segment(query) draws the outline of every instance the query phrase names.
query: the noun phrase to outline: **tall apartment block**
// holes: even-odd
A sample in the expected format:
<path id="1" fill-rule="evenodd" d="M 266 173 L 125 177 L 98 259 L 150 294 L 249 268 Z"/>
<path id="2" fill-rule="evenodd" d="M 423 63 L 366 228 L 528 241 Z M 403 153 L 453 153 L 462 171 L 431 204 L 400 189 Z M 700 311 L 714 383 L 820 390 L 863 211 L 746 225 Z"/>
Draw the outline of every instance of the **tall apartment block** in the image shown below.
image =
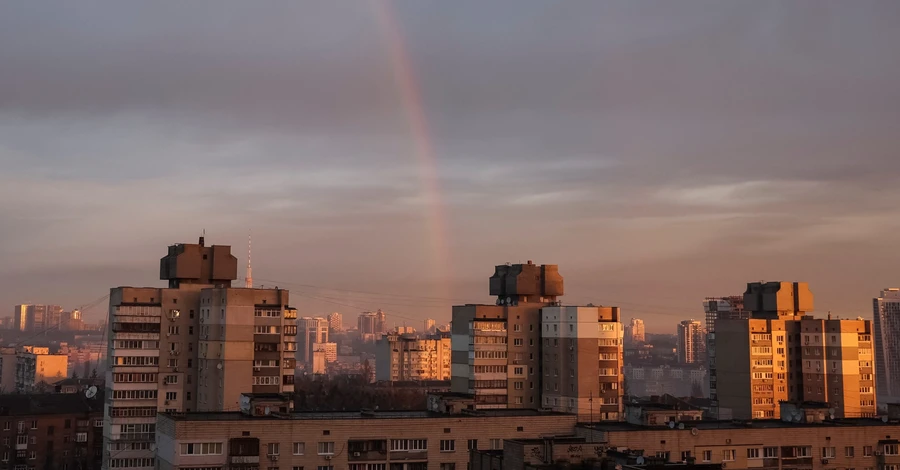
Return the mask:
<path id="1" fill-rule="evenodd" d="M 358 332 L 361 339 L 367 342 L 373 342 L 387 332 L 386 323 L 386 315 L 381 309 L 376 312 L 364 312 L 359 315 L 358 320 Z"/>
<path id="2" fill-rule="evenodd" d="M 451 391 L 473 396 L 475 408 L 531 408 L 548 407 L 556 409 L 577 410 L 587 419 L 593 405 L 598 417 L 603 413 L 617 413 L 622 403 L 613 403 L 610 383 L 615 380 L 616 393 L 621 397 L 622 349 L 623 333 L 617 309 L 598 307 L 562 307 L 557 299 L 563 294 L 563 280 L 556 265 L 536 265 L 530 262 L 523 264 L 496 266 L 494 275 L 490 279 L 490 294 L 497 298 L 495 306 L 470 304 L 453 307 L 452 336 L 452 368 Z M 601 410 L 600 403 L 608 404 L 607 408 Z M 601 402 L 609 397 L 609 403 Z"/>
<path id="3" fill-rule="evenodd" d="M 750 311 L 750 319 L 716 320 L 715 350 L 710 352 L 710 368 L 715 371 L 715 380 L 711 381 L 711 396 L 720 408 L 730 408 L 733 416 L 739 419 L 780 418 L 779 402 L 826 402 L 837 418 L 874 416 L 876 412 L 871 322 L 867 320 L 818 319 L 806 314 L 813 310 L 813 296 L 806 283 L 770 282 L 766 283 L 750 283 L 744 298 L 746 308 Z"/>
<path id="4" fill-rule="evenodd" d="M 701 322 L 696 320 L 686 320 L 679 323 L 677 327 L 677 332 L 676 353 L 678 362 L 682 364 L 701 364 L 707 362 L 706 332 Z"/>
<path id="5" fill-rule="evenodd" d="M 328 324 L 329 328 L 331 332 L 339 332 L 343 331 L 343 327 L 342 314 L 337 312 L 333 312 L 327 316 Z"/>
<path id="6" fill-rule="evenodd" d="M 288 292 L 280 289 L 231 288 L 231 282 L 237 278 L 237 261 L 228 246 L 206 246 L 202 236 L 198 244 L 179 244 L 171 246 L 160 262 L 160 279 L 168 281 L 168 287 L 116 287 L 110 293 L 107 387 L 104 428 L 105 448 L 104 469 L 111 460 L 121 464 L 116 468 L 153 468 L 154 455 L 157 412 L 215 411 L 236 408 L 242 392 L 275 393 L 292 391 L 296 344 L 296 311 L 288 306 Z"/>
<path id="7" fill-rule="evenodd" d="M 644 321 L 640 319 L 632 318 L 627 326 L 625 326 L 625 331 L 624 340 L 630 344 L 638 344 L 646 342 Z"/>
<path id="8" fill-rule="evenodd" d="M 623 408 L 623 390 L 620 386 L 623 380 L 623 331 L 618 307 L 572 306 L 549 306 L 541 309 L 542 321 L 542 406 L 557 411 L 576 414 L 581 418 L 591 422 L 598 420 L 620 420 Z"/>
<path id="9" fill-rule="evenodd" d="M 715 324 L 718 319 L 745 319 L 749 318 L 749 311 L 744 310 L 744 303 L 743 296 L 737 295 L 738 296 L 715 297 L 707 297 L 703 302 L 705 314 L 706 325 L 705 325 L 707 333 L 711 333 L 715 331 Z"/>
<path id="10" fill-rule="evenodd" d="M 313 361 L 313 353 L 317 344 L 328 343 L 329 333 L 329 324 L 327 319 L 322 317 L 301 317 L 298 321 L 298 360 L 305 365 L 312 365 Z"/>
<path id="11" fill-rule="evenodd" d="M 900 399 L 900 288 L 888 288 L 883 290 L 877 298 L 873 299 L 873 316 L 875 357 L 878 397 L 879 404 L 884 406 L 888 403 L 897 403 Z"/>
<path id="12" fill-rule="evenodd" d="M 446 381 L 451 379 L 451 337 L 435 335 L 436 336 L 421 337 L 409 335 L 388 334 L 378 341 L 376 345 L 376 379 L 380 381 Z"/>
<path id="13" fill-rule="evenodd" d="M 61 318 L 62 308 L 57 305 L 45 305 L 21 304 L 14 307 L 13 322 L 14 329 L 21 331 L 39 331 L 47 329 L 54 329 L 59 328 Z"/>

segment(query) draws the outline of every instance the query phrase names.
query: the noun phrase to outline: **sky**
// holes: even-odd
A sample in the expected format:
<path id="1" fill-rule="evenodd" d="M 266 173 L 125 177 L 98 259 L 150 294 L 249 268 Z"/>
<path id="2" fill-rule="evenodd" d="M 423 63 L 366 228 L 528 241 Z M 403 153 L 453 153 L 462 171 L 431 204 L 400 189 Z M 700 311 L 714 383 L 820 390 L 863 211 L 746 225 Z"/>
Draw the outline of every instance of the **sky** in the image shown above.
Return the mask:
<path id="1" fill-rule="evenodd" d="M 158 286 L 158 261 L 169 244 L 194 241 L 205 230 L 208 243 L 233 245 L 243 276 L 248 234 L 252 233 L 255 284 L 290 288 L 293 303 L 305 316 L 383 308 L 395 323 L 419 326 L 426 316 L 449 322 L 451 304 L 490 302 L 487 280 L 496 264 L 523 262 L 558 264 L 566 282 L 565 302 L 619 305 L 625 318 L 644 318 L 649 331 L 674 332 L 677 321 L 702 317 L 702 297 L 743 293 L 747 281 L 809 281 L 819 313 L 871 317 L 871 299 L 884 287 L 900 286 L 900 53 L 900 1 L 776 1 L 460 1 L 254 2 L 218 0 L 133 2 L 2 2 L 0 9 L 0 304 L 53 303 L 72 309 L 103 296 L 115 285 Z"/>

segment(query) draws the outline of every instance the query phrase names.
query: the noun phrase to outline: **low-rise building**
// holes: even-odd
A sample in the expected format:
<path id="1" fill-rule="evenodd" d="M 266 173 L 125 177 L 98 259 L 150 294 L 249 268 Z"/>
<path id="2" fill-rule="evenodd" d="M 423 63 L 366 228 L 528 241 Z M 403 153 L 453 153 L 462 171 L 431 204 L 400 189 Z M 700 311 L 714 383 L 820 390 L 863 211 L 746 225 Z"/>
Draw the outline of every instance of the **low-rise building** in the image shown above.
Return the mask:
<path id="1" fill-rule="evenodd" d="M 4 444 L 0 451 L 0 469 L 71 469 L 100 470 L 103 457 L 103 390 L 89 399 L 83 394 L 20 394 L 0 395 L 0 437 Z"/>
<path id="2" fill-rule="evenodd" d="M 426 411 L 399 412 L 379 411 L 313 413 L 292 413 L 286 400 L 279 401 L 271 396 L 245 396 L 241 412 L 175 413 L 160 414 L 157 426 L 157 460 L 160 470 L 195 468 L 217 469 L 240 468 L 325 468 L 358 470 L 380 468 L 403 470 L 462 470 L 466 468 L 470 449 L 503 449 L 503 440 L 573 434 L 577 416 L 536 410 L 489 410 L 451 415 Z"/>
<path id="3" fill-rule="evenodd" d="M 29 393 L 45 386 L 49 388 L 50 384 L 54 383 L 66 377 L 68 373 L 68 357 L 63 354 L 50 354 L 49 349 L 45 347 L 23 346 L 16 354 L 16 392 L 21 393 Z"/>

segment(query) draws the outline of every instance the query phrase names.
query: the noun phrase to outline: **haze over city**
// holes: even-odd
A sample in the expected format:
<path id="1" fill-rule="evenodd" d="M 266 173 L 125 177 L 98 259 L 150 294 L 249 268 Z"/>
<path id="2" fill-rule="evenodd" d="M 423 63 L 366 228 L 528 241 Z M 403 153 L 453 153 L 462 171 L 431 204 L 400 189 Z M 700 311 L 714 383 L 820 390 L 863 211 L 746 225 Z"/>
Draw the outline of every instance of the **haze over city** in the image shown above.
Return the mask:
<path id="1" fill-rule="evenodd" d="M 383 308 L 397 318 L 450 320 L 450 304 L 490 300 L 486 285 L 496 263 L 557 263 L 566 284 L 565 301 L 621 306 L 623 316 L 644 318 L 648 331 L 672 332 L 676 321 L 701 317 L 703 296 L 741 294 L 750 280 L 806 281 L 816 296 L 816 313 L 871 317 L 872 298 L 882 288 L 900 284 L 896 233 L 900 222 L 900 161 L 898 157 L 900 6 L 897 2 L 601 2 L 557 4 L 519 0 L 496 2 L 394 2 L 257 4 L 231 1 L 77 5 L 70 2 L 6 2 L 0 14 L 0 306 L 40 301 L 75 308 L 107 293 L 113 285 L 160 285 L 158 263 L 168 244 L 196 241 L 204 229 L 209 243 L 232 245 L 242 274 L 248 234 L 252 231 L 255 284 L 288 288 L 302 316 Z"/>

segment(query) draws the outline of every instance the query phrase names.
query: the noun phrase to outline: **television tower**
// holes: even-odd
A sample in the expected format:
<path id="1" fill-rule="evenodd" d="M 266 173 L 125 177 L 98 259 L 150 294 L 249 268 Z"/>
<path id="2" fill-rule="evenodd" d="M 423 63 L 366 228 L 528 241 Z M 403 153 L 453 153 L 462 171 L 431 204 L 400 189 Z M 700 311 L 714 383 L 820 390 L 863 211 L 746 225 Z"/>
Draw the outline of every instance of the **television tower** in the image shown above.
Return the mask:
<path id="1" fill-rule="evenodd" d="M 253 288 L 252 272 L 251 259 L 251 254 L 252 242 L 251 235 L 248 235 L 248 257 L 246 274 L 245 281 L 245 288 Z"/>

